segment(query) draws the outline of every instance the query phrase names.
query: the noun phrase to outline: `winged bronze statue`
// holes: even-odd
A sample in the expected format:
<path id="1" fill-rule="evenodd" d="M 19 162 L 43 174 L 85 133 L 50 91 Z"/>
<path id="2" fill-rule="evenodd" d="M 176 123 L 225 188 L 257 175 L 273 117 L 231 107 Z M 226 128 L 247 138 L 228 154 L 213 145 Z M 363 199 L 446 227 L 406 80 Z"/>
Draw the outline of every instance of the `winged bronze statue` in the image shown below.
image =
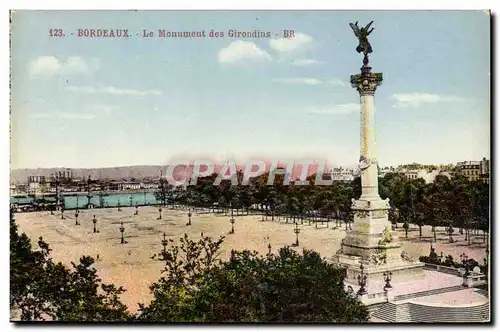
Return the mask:
<path id="1" fill-rule="evenodd" d="M 358 47 L 357 45 L 356 50 L 358 53 L 362 53 L 366 56 L 367 56 L 367 54 L 374 52 L 367 38 L 374 29 L 369 27 L 372 25 L 373 21 L 372 21 L 365 26 L 360 28 L 358 25 L 358 22 L 354 23 L 349 23 L 356 37 L 358 38 L 359 42 Z"/>

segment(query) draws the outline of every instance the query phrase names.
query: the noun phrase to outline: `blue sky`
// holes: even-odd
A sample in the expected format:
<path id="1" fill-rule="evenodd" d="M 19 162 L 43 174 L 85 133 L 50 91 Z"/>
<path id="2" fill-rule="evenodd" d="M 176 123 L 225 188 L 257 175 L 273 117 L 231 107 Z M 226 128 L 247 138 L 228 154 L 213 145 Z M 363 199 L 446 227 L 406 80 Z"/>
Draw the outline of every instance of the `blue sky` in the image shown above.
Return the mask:
<path id="1" fill-rule="evenodd" d="M 15 12 L 12 19 L 11 168 L 54 167 L 100 167 L 126 165 L 163 164 L 183 156 L 217 159 L 234 158 L 242 163 L 249 157 L 288 159 L 310 157 L 335 164 L 354 165 L 359 158 L 359 94 L 348 84 L 349 76 L 359 72 L 362 56 L 355 52 L 357 41 L 347 23 L 356 21 L 365 24 L 374 19 L 375 30 L 369 38 L 374 50 L 370 62 L 374 71 L 384 73 L 384 81 L 375 94 L 378 156 L 380 166 L 415 162 L 436 164 L 479 159 L 490 155 L 490 49 L 489 16 L 483 12 L 407 11 L 294 11 L 157 12 L 153 11 L 81 12 Z M 225 32 L 224 38 L 186 39 L 141 38 L 142 29 L 179 31 L 210 30 Z M 71 36 L 78 28 L 129 29 L 130 39 L 88 39 Z M 231 38 L 226 36 L 230 29 L 241 31 L 270 31 L 273 38 Z M 47 31 L 52 28 L 64 29 L 65 38 L 50 37 Z M 284 29 L 296 31 L 296 39 L 282 39 L 281 34 Z"/>

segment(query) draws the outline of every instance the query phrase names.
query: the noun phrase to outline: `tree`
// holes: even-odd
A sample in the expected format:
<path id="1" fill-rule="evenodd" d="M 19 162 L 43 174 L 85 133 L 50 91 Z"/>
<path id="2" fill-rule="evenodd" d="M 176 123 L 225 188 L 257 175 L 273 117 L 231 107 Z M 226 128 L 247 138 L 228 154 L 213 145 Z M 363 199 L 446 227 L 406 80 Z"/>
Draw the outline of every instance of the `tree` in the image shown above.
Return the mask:
<path id="1" fill-rule="evenodd" d="M 139 319 L 143 321 L 179 321 L 183 322 L 198 321 L 197 317 L 190 311 L 190 303 L 195 295 L 197 290 L 202 282 L 206 272 L 213 266 L 220 263 L 218 256 L 218 252 L 223 240 L 222 236 L 218 241 L 214 241 L 209 237 L 201 238 L 197 243 L 189 239 L 186 233 L 180 240 L 180 246 L 172 246 L 173 240 L 169 239 L 170 247 L 151 258 L 156 259 L 158 255 L 165 263 L 165 268 L 161 271 L 165 276 L 160 278 L 159 281 L 150 286 L 150 290 L 154 294 L 154 298 L 151 303 L 147 306 L 143 304 L 139 304 L 140 310 Z"/>
<path id="2" fill-rule="evenodd" d="M 160 183 L 157 191 L 155 192 L 155 196 L 156 200 L 161 202 L 161 205 L 165 206 L 166 205 L 168 200 L 171 196 L 171 193 L 173 186 L 167 183 L 167 181 L 162 177 L 160 177 Z"/>
<path id="3" fill-rule="evenodd" d="M 125 290 L 121 287 L 117 287 L 111 284 L 103 284 L 92 266 L 94 259 L 88 256 L 81 257 L 78 264 L 72 263 L 73 270 L 68 269 L 60 263 L 55 263 L 50 256 L 51 249 L 40 236 L 38 243 L 40 250 L 33 250 L 29 239 L 24 233 L 20 235 L 11 210 L 10 231 L 10 306 L 12 310 L 19 312 L 20 319 L 24 321 L 41 320 L 49 319 L 67 321 L 121 321 L 133 319 L 125 305 L 120 302 L 119 297 Z"/>
<path id="4" fill-rule="evenodd" d="M 20 320 L 40 320 L 49 311 L 49 307 L 46 301 L 40 300 L 51 294 L 44 294 L 43 279 L 44 269 L 43 265 L 46 260 L 46 252 L 40 251 L 36 252 L 32 251 L 30 239 L 23 233 L 18 235 L 18 228 L 14 220 L 14 214 L 11 209 L 10 216 L 10 306 L 12 310 L 20 311 Z"/>
<path id="5" fill-rule="evenodd" d="M 366 322 L 368 317 L 367 310 L 358 299 L 348 294 L 344 289 L 345 270 L 329 263 L 316 252 L 305 250 L 301 255 L 288 247 L 281 248 L 277 255 L 260 256 L 255 252 L 245 251 L 239 252 L 233 251 L 229 261 L 223 262 L 217 258 L 217 253 L 224 238 L 214 242 L 207 238 L 201 239 L 197 242 L 191 241 L 185 236 L 180 246 L 171 246 L 163 255 L 166 266 L 163 277 L 151 289 L 155 297 L 148 306 L 142 305 L 140 319 L 148 321 L 203 322 Z"/>

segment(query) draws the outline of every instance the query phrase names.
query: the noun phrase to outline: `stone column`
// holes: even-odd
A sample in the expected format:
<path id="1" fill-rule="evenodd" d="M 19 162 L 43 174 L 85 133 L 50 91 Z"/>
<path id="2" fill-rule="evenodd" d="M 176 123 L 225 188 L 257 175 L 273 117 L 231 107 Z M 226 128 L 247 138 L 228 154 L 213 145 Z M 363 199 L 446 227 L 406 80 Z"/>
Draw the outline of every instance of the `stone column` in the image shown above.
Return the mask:
<path id="1" fill-rule="evenodd" d="M 358 200 L 352 199 L 352 210 L 354 214 L 354 221 L 352 227 L 352 231 L 348 232 L 342 242 L 340 254 L 346 255 L 353 259 L 357 257 L 364 262 L 367 267 L 371 264 L 381 265 L 393 261 L 401 261 L 401 251 L 396 232 L 391 232 L 391 225 L 388 219 L 389 202 L 380 198 L 378 191 L 378 168 L 376 148 L 374 112 L 374 96 L 376 89 L 382 82 L 382 73 L 372 73 L 368 63 L 369 58 L 365 57 L 360 74 L 352 75 L 350 80 L 352 87 L 356 88 L 360 95 L 361 110 L 360 115 L 360 153 L 359 166 L 361 173 L 362 194 Z"/>
<path id="2" fill-rule="evenodd" d="M 378 191 L 378 167 L 375 132 L 374 114 L 375 110 L 374 103 L 374 96 L 376 89 L 382 82 L 382 73 L 372 73 L 366 58 L 360 74 L 352 75 L 350 80 L 352 87 L 356 88 L 360 95 L 361 112 L 360 135 L 360 154 L 359 165 L 361 173 L 362 193 L 360 200 L 376 200 L 380 199 Z"/>

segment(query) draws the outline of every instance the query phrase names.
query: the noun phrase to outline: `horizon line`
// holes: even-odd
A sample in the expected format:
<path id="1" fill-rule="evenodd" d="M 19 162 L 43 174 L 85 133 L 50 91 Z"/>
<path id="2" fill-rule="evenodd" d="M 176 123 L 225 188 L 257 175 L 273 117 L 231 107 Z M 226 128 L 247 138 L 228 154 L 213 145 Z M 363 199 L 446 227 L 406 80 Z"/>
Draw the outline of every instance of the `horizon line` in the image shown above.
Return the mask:
<path id="1" fill-rule="evenodd" d="M 9 168 L 10 172 L 14 171 L 25 170 L 50 169 L 80 169 L 84 170 L 89 169 L 100 169 L 115 168 L 138 167 L 159 167 L 157 168 L 167 167 L 173 164 L 140 164 L 124 165 L 104 166 L 82 167 L 54 166 L 20 167 L 22 168 Z M 385 164 L 383 165 L 379 164 L 379 167 L 392 167 L 397 166 L 417 164 L 422 165 L 431 165 L 436 166 L 445 165 L 454 165 L 459 162 L 466 161 L 480 161 L 482 158 L 478 160 L 467 159 L 450 162 L 442 163 L 444 162 L 436 163 L 424 163 L 415 161 L 403 163 L 398 163 L 398 165 L 393 165 Z M 355 166 L 359 163 L 355 162 L 342 164 L 341 163 L 331 164 L 335 167 L 346 167 Z M 232 158 L 228 158 L 228 160 L 214 163 L 215 166 L 221 166 Z M 246 163 L 236 163 L 237 166 L 244 166 Z M 265 161 L 273 160 L 272 161 L 276 160 L 281 161 L 279 158 L 277 159 L 269 159 Z M 300 160 L 293 160 L 299 162 L 296 164 L 300 164 Z M 287 158 L 283 158 L 285 160 L 291 160 Z M 485 156 L 488 161 L 490 158 Z M 329 165 L 328 160 L 325 164 Z M 192 166 L 191 161 L 190 159 L 190 166 Z M 316 159 L 312 161 L 317 162 Z M 252 160 L 257 160 L 255 159 L 249 159 Z"/>

